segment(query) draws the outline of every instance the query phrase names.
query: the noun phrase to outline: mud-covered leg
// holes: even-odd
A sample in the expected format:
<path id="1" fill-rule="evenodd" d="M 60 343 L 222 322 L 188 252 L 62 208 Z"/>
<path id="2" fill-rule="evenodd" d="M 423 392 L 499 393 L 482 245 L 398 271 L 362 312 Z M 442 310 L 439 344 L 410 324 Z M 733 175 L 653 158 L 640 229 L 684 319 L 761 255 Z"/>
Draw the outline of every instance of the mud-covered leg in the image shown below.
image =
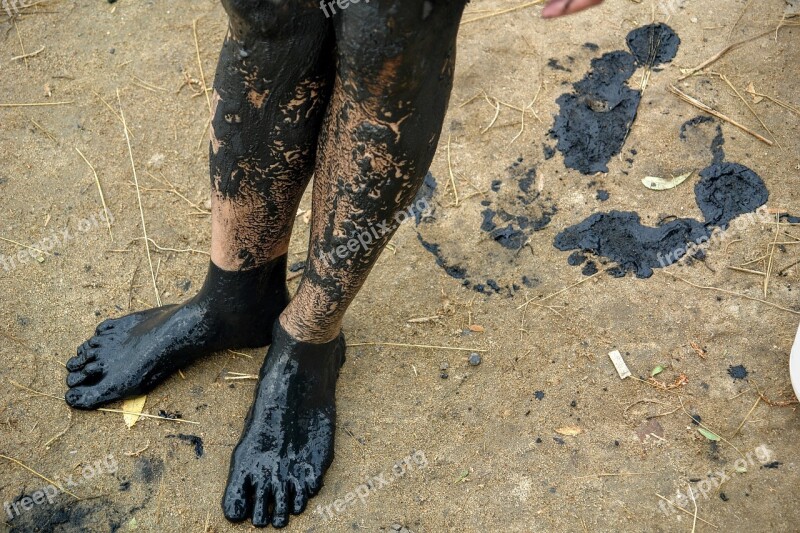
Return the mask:
<path id="1" fill-rule="evenodd" d="M 234 451 L 223 506 L 227 517 L 239 521 L 251 514 L 255 525 L 285 526 L 289 514 L 302 512 L 310 498 L 320 490 L 324 473 L 332 462 L 335 425 L 335 384 L 339 366 L 344 360 L 344 340 L 340 333 L 343 316 L 396 227 L 395 213 L 410 206 L 434 155 L 450 93 L 455 59 L 455 41 L 464 1 L 374 0 L 351 5 L 334 18 L 337 41 L 337 76 L 320 143 L 313 193 L 313 219 L 307 267 L 296 295 L 279 320 L 241 441 Z M 354 237 L 371 234 L 363 246 L 347 246 Z"/>
<path id="2" fill-rule="evenodd" d="M 148 310 L 101 323 L 94 336 L 79 347 L 77 355 L 68 362 L 66 402 L 75 407 L 92 408 L 111 401 L 146 392 L 174 372 L 199 357 L 221 349 L 265 346 L 270 343 L 273 324 L 288 302 L 285 275 L 288 244 L 297 207 L 314 167 L 318 135 L 331 87 L 333 30 L 314 4 L 308 3 L 229 0 L 225 6 L 230 18 L 230 31 L 221 52 L 214 84 L 210 163 L 212 190 L 212 229 L 211 260 L 203 287 L 189 302 Z"/>

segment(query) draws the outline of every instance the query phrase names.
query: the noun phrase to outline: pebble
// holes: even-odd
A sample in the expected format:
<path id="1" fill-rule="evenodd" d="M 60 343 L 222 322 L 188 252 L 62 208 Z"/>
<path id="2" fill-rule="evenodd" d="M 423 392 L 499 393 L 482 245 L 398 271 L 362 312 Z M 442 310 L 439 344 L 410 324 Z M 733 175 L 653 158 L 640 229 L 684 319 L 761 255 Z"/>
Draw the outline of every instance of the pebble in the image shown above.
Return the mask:
<path id="1" fill-rule="evenodd" d="M 447 370 L 449 368 L 449 364 L 446 362 L 442 362 L 440 366 L 440 370 L 443 371 Z"/>
<path id="2" fill-rule="evenodd" d="M 477 366 L 481 364 L 482 360 L 481 355 L 476 352 L 472 352 L 474 353 L 471 353 L 468 360 L 470 365 L 473 366 Z"/>

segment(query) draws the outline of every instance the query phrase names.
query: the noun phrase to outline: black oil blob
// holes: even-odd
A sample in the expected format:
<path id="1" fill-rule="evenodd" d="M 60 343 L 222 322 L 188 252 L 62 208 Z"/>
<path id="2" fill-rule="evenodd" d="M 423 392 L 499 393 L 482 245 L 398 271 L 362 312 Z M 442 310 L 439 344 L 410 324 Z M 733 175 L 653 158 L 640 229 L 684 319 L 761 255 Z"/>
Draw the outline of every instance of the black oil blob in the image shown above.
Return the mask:
<path id="1" fill-rule="evenodd" d="M 637 111 L 640 99 L 640 92 L 629 88 L 625 83 L 633 74 L 636 68 L 634 56 L 626 52 L 616 50 L 591 61 L 592 70 L 581 80 L 573 85 L 575 92 L 562 94 L 556 101 L 560 108 L 551 133 L 558 141 L 556 147 L 563 155 L 565 165 L 587 175 L 597 172 L 608 172 L 607 162 L 620 151 Z"/>
<path id="2" fill-rule="evenodd" d="M 773 469 L 778 469 L 780 465 L 784 464 L 783 463 L 779 461 L 773 461 L 762 465 L 762 468 Z"/>
<path id="3" fill-rule="evenodd" d="M 709 234 L 704 225 L 692 219 L 678 219 L 656 227 L 642 226 L 639 215 L 634 212 L 612 211 L 608 213 L 596 213 L 579 224 L 569 227 L 555 237 L 554 246 L 561 250 L 578 250 L 589 251 L 617 262 L 619 266 L 616 274 L 623 275 L 629 271 L 635 272 L 638 278 L 646 278 L 652 276 L 652 269 L 657 265 L 666 266 L 664 251 L 685 248 L 687 242 L 696 241 Z"/>
<path id="4" fill-rule="evenodd" d="M 715 227 L 725 229 L 733 218 L 755 210 L 766 203 L 769 195 L 763 180 L 752 170 L 742 165 L 724 161 L 724 138 L 718 123 L 717 133 L 711 144 L 712 164 L 700 172 L 701 179 L 695 186 L 696 203 L 705 217 L 704 223 L 690 218 L 678 219 L 653 227 L 642 225 L 638 213 L 614 211 L 593 214 L 584 221 L 567 228 L 555 237 L 554 246 L 563 251 L 573 250 L 588 251 L 618 262 L 618 266 L 609 269 L 609 273 L 616 277 L 622 277 L 629 271 L 634 271 L 639 278 L 651 277 L 653 268 L 663 268 L 679 260 L 691 249 L 696 249 L 692 256 L 701 260 L 705 253 L 701 246 L 709 241 Z M 687 128 L 710 121 L 698 116 L 681 125 L 680 136 L 685 140 Z M 584 274 L 591 275 L 595 273 L 584 268 Z"/>
<path id="5" fill-rule="evenodd" d="M 464 268 L 457 266 L 449 266 L 441 252 L 439 244 L 432 243 L 425 241 L 419 233 L 417 235 L 418 239 L 424 248 L 435 256 L 437 265 L 443 268 L 447 273 L 447 274 L 456 279 L 466 279 L 466 271 Z"/>
<path id="6" fill-rule="evenodd" d="M 746 368 L 742 365 L 735 366 L 730 366 L 728 370 L 728 374 L 735 380 L 742 380 L 746 379 L 749 373 Z"/>
<path id="7" fill-rule="evenodd" d="M 700 172 L 702 179 L 695 187 L 696 200 L 705 218 L 707 224 L 726 228 L 731 220 L 744 213 L 752 212 L 767 202 L 769 194 L 764 182 L 754 171 L 742 165 L 735 163 L 722 162 L 713 164 Z"/>
<path id="8" fill-rule="evenodd" d="M 670 62 L 676 55 L 681 41 L 677 34 L 666 24 L 659 23 L 641 27 L 630 32 L 626 39 L 628 47 L 640 65 L 653 66 Z"/>
<path id="9" fill-rule="evenodd" d="M 574 92 L 561 95 L 556 101 L 560 108 L 560 112 L 551 131 L 551 136 L 558 139 L 557 149 L 564 155 L 565 165 L 586 174 L 608 171 L 607 162 L 620 152 L 636 114 L 641 96 L 640 91 L 629 88 L 626 83 L 637 67 L 652 66 L 671 61 L 675 56 L 680 40 L 673 30 L 664 24 L 654 24 L 632 30 L 626 38 L 631 52 L 613 51 L 591 61 L 591 69 L 583 79 L 573 84 Z"/>
<path id="10" fill-rule="evenodd" d="M 568 258 L 568 264 L 571 266 L 577 266 L 583 264 L 586 260 L 586 256 L 580 252 L 576 251 L 571 254 Z"/>
<path id="11" fill-rule="evenodd" d="M 194 447 L 195 454 L 198 459 L 204 455 L 204 450 L 203 441 L 201 437 L 194 435 L 189 435 L 180 433 L 176 435 L 172 434 L 166 436 L 166 438 L 176 438 L 189 444 Z"/>
<path id="12" fill-rule="evenodd" d="M 588 261 L 582 270 L 582 274 L 586 276 L 591 276 L 597 273 L 598 269 L 596 263 L 593 261 Z"/>
<path id="13" fill-rule="evenodd" d="M 572 70 L 560 64 L 560 63 L 557 58 L 552 58 L 548 60 L 547 66 L 552 69 L 554 70 L 558 70 L 568 72 L 572 72 Z"/>

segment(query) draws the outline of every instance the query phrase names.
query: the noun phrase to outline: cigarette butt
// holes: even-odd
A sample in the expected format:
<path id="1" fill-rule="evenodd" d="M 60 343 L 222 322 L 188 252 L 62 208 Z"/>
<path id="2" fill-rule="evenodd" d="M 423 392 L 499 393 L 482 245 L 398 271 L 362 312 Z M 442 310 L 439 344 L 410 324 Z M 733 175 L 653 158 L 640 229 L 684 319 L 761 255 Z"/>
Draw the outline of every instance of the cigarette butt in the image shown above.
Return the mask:
<path id="1" fill-rule="evenodd" d="M 618 350 L 614 350 L 608 354 L 617 371 L 619 375 L 620 379 L 624 379 L 632 375 L 628 368 L 621 354 Z"/>

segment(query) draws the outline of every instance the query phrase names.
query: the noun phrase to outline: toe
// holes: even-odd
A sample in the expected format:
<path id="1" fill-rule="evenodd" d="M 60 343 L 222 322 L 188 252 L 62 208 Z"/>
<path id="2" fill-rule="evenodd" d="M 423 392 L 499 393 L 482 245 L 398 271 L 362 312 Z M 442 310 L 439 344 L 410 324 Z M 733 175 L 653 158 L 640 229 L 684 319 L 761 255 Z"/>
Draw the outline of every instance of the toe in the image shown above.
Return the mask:
<path id="1" fill-rule="evenodd" d="M 67 378 L 67 385 L 71 388 L 81 384 L 95 384 L 103 374 L 102 366 L 97 362 L 87 363 L 82 369 L 70 373 Z"/>
<path id="2" fill-rule="evenodd" d="M 274 489 L 274 506 L 272 522 L 272 527 L 279 528 L 285 527 L 288 523 L 289 517 L 288 493 L 286 484 L 281 482 L 276 482 Z"/>
<path id="3" fill-rule="evenodd" d="M 234 472 L 232 470 L 225 491 L 222 502 L 223 513 L 228 520 L 235 522 L 240 522 L 245 520 L 250 514 L 250 484 L 246 474 L 240 471 Z"/>
<path id="4" fill-rule="evenodd" d="M 269 508 L 272 496 L 269 484 L 268 483 L 264 483 L 255 488 L 255 503 L 253 509 L 252 524 L 257 527 L 264 527 L 270 524 L 270 517 Z"/>
<path id="5" fill-rule="evenodd" d="M 303 480 L 305 487 L 306 492 L 309 497 L 313 497 L 320 491 L 321 487 L 320 477 L 316 476 L 312 471 Z"/>
<path id="6" fill-rule="evenodd" d="M 96 335 L 100 335 L 108 331 L 112 330 L 115 326 L 116 320 L 112 319 L 107 319 L 100 323 L 97 327 L 95 333 Z"/>
<path id="7" fill-rule="evenodd" d="M 83 383 L 87 378 L 86 374 L 81 371 L 76 371 L 69 373 L 66 379 L 66 383 L 68 387 L 72 388 Z"/>
<path id="8" fill-rule="evenodd" d="M 80 409 L 93 409 L 114 399 L 107 391 L 100 391 L 97 387 L 87 386 L 79 386 L 69 389 L 65 395 L 66 402 L 72 407 Z"/>
<path id="9" fill-rule="evenodd" d="M 69 359 L 65 367 L 70 371 L 76 371 L 81 369 L 88 363 L 92 361 L 96 358 L 96 353 L 89 345 L 88 341 L 78 347 L 76 356 Z"/>
<path id="10" fill-rule="evenodd" d="M 297 515 L 301 514 L 305 509 L 308 500 L 306 496 L 304 486 L 294 477 L 290 479 L 289 486 L 289 496 L 292 502 L 291 509 L 292 514 Z"/>

